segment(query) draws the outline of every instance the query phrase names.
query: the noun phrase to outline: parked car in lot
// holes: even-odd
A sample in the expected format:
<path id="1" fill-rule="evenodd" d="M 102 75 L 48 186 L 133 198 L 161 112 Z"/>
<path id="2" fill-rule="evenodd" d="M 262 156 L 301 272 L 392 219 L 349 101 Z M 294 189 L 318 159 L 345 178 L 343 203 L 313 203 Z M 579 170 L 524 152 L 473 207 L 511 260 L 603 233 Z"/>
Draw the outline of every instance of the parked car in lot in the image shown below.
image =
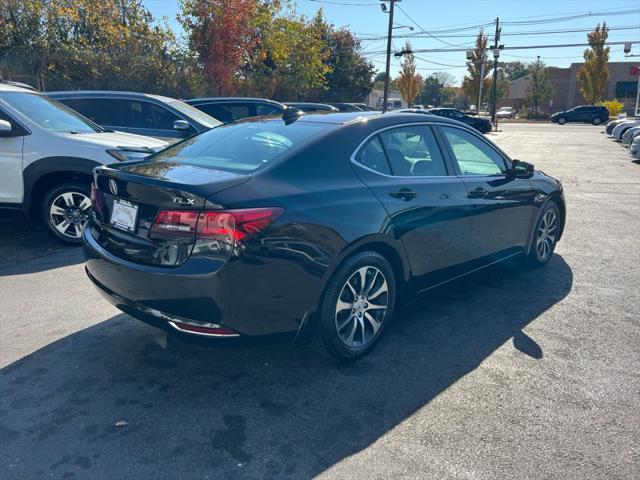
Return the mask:
<path id="1" fill-rule="evenodd" d="M 502 119 L 508 118 L 511 119 L 515 118 L 516 114 L 515 108 L 511 107 L 501 107 L 496 113 L 496 117 Z"/>
<path id="2" fill-rule="evenodd" d="M 306 113 L 332 113 L 339 112 L 339 109 L 331 105 L 327 104 L 307 102 L 285 102 L 285 105 L 296 109 Z"/>
<path id="3" fill-rule="evenodd" d="M 261 98 L 241 97 L 211 97 L 207 98 L 198 98 L 185 101 L 187 103 L 224 123 L 228 123 L 245 118 L 260 116 L 281 115 L 287 107 L 285 105 L 275 101 Z"/>
<path id="4" fill-rule="evenodd" d="M 55 237 L 69 243 L 80 243 L 80 230 L 91 212 L 90 192 L 91 172 L 95 166 L 121 161 L 141 159 L 165 147 L 168 143 L 153 138 L 124 133 L 108 132 L 64 105 L 37 91 L 0 83 L 0 185 L 0 207 L 29 211 L 38 214 Z"/>
<path id="5" fill-rule="evenodd" d="M 95 214 L 83 233 L 87 275 L 110 302 L 133 316 L 178 335 L 217 338 L 224 341 L 273 337 L 292 340 L 318 332 L 323 346 L 339 360 L 361 357 L 375 344 L 389 322 L 395 306 L 432 287 L 501 260 L 519 255 L 535 266 L 548 262 L 564 229 L 565 209 L 561 184 L 527 163 L 511 159 L 483 136 L 463 124 L 432 115 L 353 112 L 285 118 L 264 118 L 223 125 L 173 146 L 142 161 L 95 168 L 93 188 Z"/>
<path id="6" fill-rule="evenodd" d="M 605 106 L 585 105 L 583 106 L 578 106 L 566 111 L 557 112 L 552 114 L 550 118 L 551 122 L 563 125 L 568 122 L 591 123 L 594 125 L 598 125 L 609 120 L 609 113 Z"/>
<path id="7" fill-rule="evenodd" d="M 614 128 L 611 135 L 614 140 L 621 141 L 624 134 L 630 129 L 636 126 L 640 125 L 640 118 L 632 118 L 625 121 L 618 123 Z"/>
<path id="8" fill-rule="evenodd" d="M 61 91 L 46 93 L 51 97 L 63 103 L 99 125 L 106 129 L 154 137 L 171 142 L 174 142 L 219 125 L 220 121 L 181 101 L 167 97 L 134 92 L 110 91 Z"/>
<path id="9" fill-rule="evenodd" d="M 478 117 L 470 116 L 459 110 L 451 108 L 433 108 L 428 110 L 418 109 L 410 109 L 400 110 L 404 113 L 414 113 L 428 115 L 435 115 L 459 121 L 468 125 L 483 133 L 487 133 L 491 132 L 492 128 L 491 122 L 487 119 Z"/>
<path id="10" fill-rule="evenodd" d="M 635 137 L 639 135 L 640 135 L 640 125 L 637 125 L 630 128 L 623 133 L 621 140 L 624 146 L 629 146 L 632 142 Z"/>
<path id="11" fill-rule="evenodd" d="M 605 127 L 605 133 L 608 135 L 612 135 L 613 129 L 619 124 L 625 121 L 629 120 L 629 118 L 621 118 L 613 120 L 612 120 L 607 123 Z"/>
<path id="12" fill-rule="evenodd" d="M 373 109 L 362 103 L 332 103 L 328 104 L 338 109 L 339 111 L 344 112 L 367 111 L 373 111 Z"/>
<path id="13" fill-rule="evenodd" d="M 630 154 L 637 159 L 640 159 L 640 136 L 636 136 L 633 140 L 630 145 Z"/>

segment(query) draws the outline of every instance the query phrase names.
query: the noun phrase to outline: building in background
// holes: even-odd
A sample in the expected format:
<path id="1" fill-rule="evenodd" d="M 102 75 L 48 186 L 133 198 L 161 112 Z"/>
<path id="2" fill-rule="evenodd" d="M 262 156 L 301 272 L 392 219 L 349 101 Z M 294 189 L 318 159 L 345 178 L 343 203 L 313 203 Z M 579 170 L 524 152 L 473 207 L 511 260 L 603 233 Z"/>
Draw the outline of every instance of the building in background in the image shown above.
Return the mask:
<path id="1" fill-rule="evenodd" d="M 548 67 L 549 78 L 555 89 L 554 97 L 545 104 L 540 106 L 540 110 L 545 113 L 552 113 L 569 109 L 587 103 L 580 93 L 579 83 L 577 79 L 577 73 L 584 63 L 574 63 L 568 68 Z M 629 114 L 634 113 L 638 83 L 638 77 L 640 73 L 640 65 L 630 62 L 610 62 L 608 65 L 610 77 L 606 87 L 605 100 L 617 99 L 624 103 L 624 110 Z M 527 104 L 527 88 L 531 80 L 531 74 L 510 82 L 509 93 L 508 97 L 503 98 L 498 101 L 498 107 L 511 106 L 518 110 Z"/>

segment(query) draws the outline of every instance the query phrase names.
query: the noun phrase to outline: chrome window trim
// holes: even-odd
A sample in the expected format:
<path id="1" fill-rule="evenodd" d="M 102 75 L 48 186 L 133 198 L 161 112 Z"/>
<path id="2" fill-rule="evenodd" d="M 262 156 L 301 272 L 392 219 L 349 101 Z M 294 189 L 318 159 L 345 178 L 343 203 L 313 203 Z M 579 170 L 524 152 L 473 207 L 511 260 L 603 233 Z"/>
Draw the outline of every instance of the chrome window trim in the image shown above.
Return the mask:
<path id="1" fill-rule="evenodd" d="M 449 174 L 440 176 L 402 176 L 390 175 L 376 171 L 358 162 L 355 157 L 366 143 L 373 137 L 385 131 L 393 129 L 415 126 L 427 126 L 436 125 L 438 122 L 413 122 L 409 123 L 405 123 L 384 127 L 368 135 L 356 148 L 350 157 L 350 162 L 358 166 L 376 174 L 387 178 L 406 179 L 431 179 L 454 178 L 457 176 Z M 440 152 L 443 158 L 442 159 L 446 170 L 447 166 L 444 156 L 444 152 Z M 437 138 L 434 133 L 434 138 L 437 143 Z"/>

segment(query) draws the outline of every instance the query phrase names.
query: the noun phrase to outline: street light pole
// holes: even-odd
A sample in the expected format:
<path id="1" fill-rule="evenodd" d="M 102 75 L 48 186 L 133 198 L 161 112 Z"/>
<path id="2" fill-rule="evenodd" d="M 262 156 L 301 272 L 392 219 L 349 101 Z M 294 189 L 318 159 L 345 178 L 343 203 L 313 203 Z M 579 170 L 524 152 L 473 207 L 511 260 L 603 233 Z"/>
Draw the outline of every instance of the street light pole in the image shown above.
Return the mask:
<path id="1" fill-rule="evenodd" d="M 390 78 L 391 45 L 392 40 L 393 26 L 394 6 L 395 2 L 401 0 L 389 0 L 390 4 L 389 13 L 388 36 L 387 41 L 386 58 L 385 81 L 384 85 L 383 106 L 383 113 L 388 110 L 388 101 Z M 381 5 L 383 11 L 386 11 L 386 6 L 383 2 Z"/>

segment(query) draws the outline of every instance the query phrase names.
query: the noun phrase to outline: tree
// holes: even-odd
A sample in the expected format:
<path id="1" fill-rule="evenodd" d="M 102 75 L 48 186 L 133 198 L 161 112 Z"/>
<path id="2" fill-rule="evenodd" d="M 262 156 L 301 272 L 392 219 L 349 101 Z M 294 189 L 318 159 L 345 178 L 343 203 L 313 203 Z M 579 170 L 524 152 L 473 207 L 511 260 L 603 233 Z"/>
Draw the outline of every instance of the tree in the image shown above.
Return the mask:
<path id="1" fill-rule="evenodd" d="M 256 39 L 252 20 L 256 17 L 259 5 L 258 0 L 182 0 L 182 12 L 179 19 L 186 31 L 190 48 L 198 54 L 206 76 L 211 88 L 216 95 L 229 95 L 237 92 L 238 86 L 236 74 L 245 60 L 246 52 L 254 47 Z"/>
<path id="2" fill-rule="evenodd" d="M 422 77 L 416 73 L 416 69 L 415 56 L 411 53 L 405 53 L 404 59 L 401 65 L 401 70 L 397 79 L 398 88 L 404 100 L 410 105 L 414 103 L 416 98 L 420 92 L 423 82 Z M 410 42 L 406 42 L 404 49 L 405 52 L 412 52 L 412 48 Z"/>
<path id="3" fill-rule="evenodd" d="M 321 38 L 328 48 L 328 56 L 324 62 L 329 70 L 326 76 L 326 88 L 316 90 L 310 97 L 318 101 L 333 102 L 363 101 L 370 92 L 372 87 L 372 78 L 375 70 L 373 64 L 361 54 L 361 42 L 355 38 L 351 32 L 345 28 L 336 29 L 325 21 L 320 10 L 313 23 L 321 31 Z"/>
<path id="4" fill-rule="evenodd" d="M 605 21 L 601 27 L 599 23 L 595 30 L 591 32 L 587 35 L 590 48 L 585 50 L 583 55 L 585 61 L 583 66 L 578 70 L 577 77 L 580 84 L 580 91 L 582 95 L 589 104 L 595 104 L 602 100 L 604 94 L 606 83 L 609 78 L 608 61 L 609 59 L 610 47 L 603 47 L 608 37 L 608 28 Z"/>
<path id="5" fill-rule="evenodd" d="M 483 92 L 487 92 L 490 80 L 486 77 L 489 70 L 489 62 L 486 55 L 487 45 L 487 38 L 481 30 L 477 36 L 474 49 L 471 52 L 471 57 L 467 62 L 468 75 L 464 77 L 462 84 L 462 90 L 472 103 L 476 103 L 478 101 L 481 72 L 484 71 L 484 78 L 482 78 L 483 88 Z M 484 63 L 484 69 L 482 66 Z"/>
<path id="6" fill-rule="evenodd" d="M 549 79 L 548 74 L 548 69 L 544 64 L 538 60 L 537 62 L 532 62 L 528 68 L 530 72 L 531 79 L 527 87 L 526 95 L 530 106 L 532 107 L 534 116 L 538 115 L 539 106 L 544 102 L 548 101 L 553 95 L 555 91 L 555 88 Z"/>
<path id="7" fill-rule="evenodd" d="M 517 79 L 525 76 L 530 73 L 528 68 L 523 62 L 519 61 L 512 61 L 508 62 L 502 62 L 501 66 L 505 74 L 509 81 L 513 81 Z"/>
<path id="8" fill-rule="evenodd" d="M 508 95 L 509 91 L 509 80 L 507 76 L 505 71 L 500 67 L 497 72 L 496 100 L 496 101 Z M 493 92 L 493 76 L 491 75 L 488 80 L 487 92 Z"/>

